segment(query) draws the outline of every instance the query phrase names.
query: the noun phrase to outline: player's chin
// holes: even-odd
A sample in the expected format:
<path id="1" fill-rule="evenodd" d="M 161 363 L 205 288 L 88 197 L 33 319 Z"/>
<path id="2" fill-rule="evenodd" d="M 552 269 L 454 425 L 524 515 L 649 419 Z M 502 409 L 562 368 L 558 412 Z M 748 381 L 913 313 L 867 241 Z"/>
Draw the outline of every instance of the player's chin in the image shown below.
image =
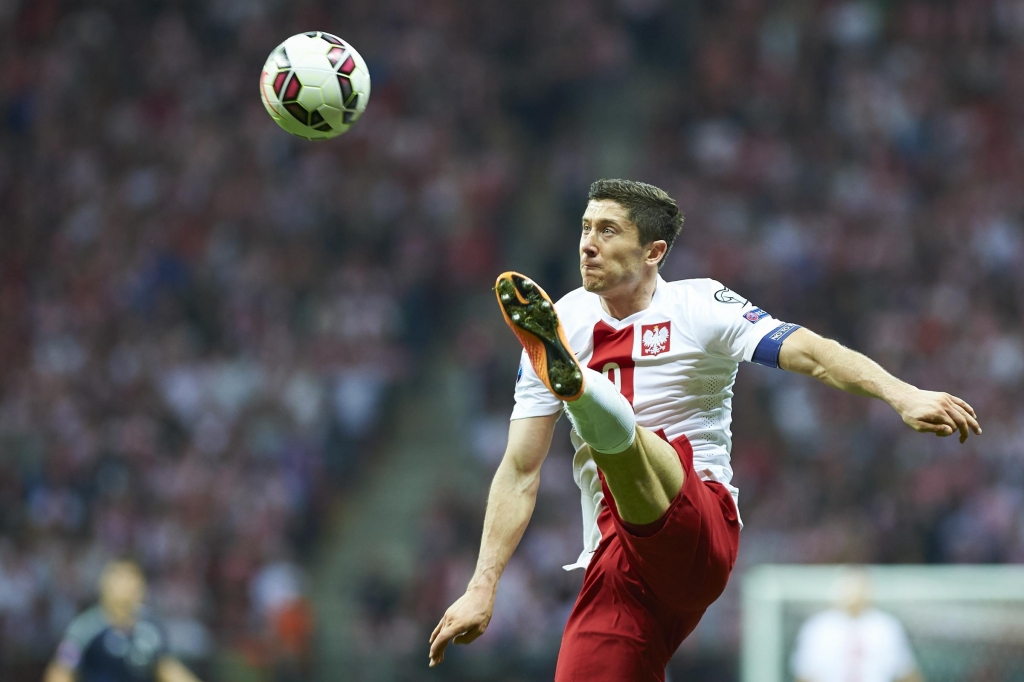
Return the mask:
<path id="1" fill-rule="evenodd" d="M 581 267 L 582 285 L 585 290 L 592 293 L 598 293 L 606 289 L 605 279 L 597 274 L 592 268 Z"/>

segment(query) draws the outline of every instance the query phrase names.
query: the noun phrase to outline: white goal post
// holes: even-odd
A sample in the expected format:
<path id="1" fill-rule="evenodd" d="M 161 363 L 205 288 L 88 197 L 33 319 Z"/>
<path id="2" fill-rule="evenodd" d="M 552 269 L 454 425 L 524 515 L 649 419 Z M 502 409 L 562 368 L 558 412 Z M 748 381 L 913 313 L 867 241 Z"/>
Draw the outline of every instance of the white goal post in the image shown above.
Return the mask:
<path id="1" fill-rule="evenodd" d="M 838 583 L 854 568 L 863 570 L 871 584 L 872 604 L 898 617 L 906 629 L 926 682 L 965 680 L 981 666 L 998 669 L 997 679 L 1024 680 L 1024 566 L 990 565 L 895 566 L 761 565 L 746 571 L 742 587 L 743 624 L 741 682 L 792 682 L 789 662 L 797 630 L 806 617 L 835 603 Z"/>

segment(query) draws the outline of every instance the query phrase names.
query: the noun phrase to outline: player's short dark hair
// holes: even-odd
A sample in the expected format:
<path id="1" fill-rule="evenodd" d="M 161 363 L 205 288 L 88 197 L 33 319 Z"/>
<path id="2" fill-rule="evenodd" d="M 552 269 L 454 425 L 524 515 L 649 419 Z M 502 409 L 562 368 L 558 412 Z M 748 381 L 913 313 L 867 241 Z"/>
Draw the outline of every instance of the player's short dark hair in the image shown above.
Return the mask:
<path id="1" fill-rule="evenodd" d="M 613 200 L 626 209 L 629 220 L 637 226 L 641 245 L 646 245 L 658 240 L 664 240 L 667 244 L 666 253 L 659 264 L 659 268 L 663 265 L 671 248 L 683 225 L 684 217 L 677 204 L 665 191 L 655 186 L 642 182 L 620 179 L 600 179 L 591 184 L 588 195 L 588 200 Z"/>

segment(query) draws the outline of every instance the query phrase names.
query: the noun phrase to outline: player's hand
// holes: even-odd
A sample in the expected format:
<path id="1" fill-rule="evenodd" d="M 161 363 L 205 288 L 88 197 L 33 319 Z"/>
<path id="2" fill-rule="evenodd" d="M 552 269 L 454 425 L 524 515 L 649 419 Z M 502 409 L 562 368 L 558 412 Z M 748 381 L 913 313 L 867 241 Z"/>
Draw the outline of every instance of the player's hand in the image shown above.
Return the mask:
<path id="1" fill-rule="evenodd" d="M 947 393 L 911 389 L 892 403 L 904 422 L 919 432 L 931 432 L 942 438 L 959 432 L 961 443 L 965 442 L 970 432 L 980 435 L 982 431 L 974 410 L 966 401 Z"/>
<path id="2" fill-rule="evenodd" d="M 466 593 L 450 606 L 434 630 L 430 638 L 429 666 L 433 667 L 444 660 L 444 652 L 449 643 L 468 644 L 484 633 L 491 619 L 494 601 L 493 591 L 483 588 L 474 588 L 470 587 Z"/>

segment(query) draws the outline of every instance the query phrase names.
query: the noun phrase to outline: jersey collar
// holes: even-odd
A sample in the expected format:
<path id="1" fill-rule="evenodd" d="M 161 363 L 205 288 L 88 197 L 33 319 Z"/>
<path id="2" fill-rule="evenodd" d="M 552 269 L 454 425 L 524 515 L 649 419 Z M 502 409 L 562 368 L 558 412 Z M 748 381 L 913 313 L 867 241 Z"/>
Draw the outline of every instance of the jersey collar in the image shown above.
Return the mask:
<path id="1" fill-rule="evenodd" d="M 595 294 L 595 301 L 599 311 L 602 320 L 616 330 L 621 329 L 636 323 L 642 319 L 650 312 L 654 309 L 659 309 L 665 298 L 666 294 L 666 282 L 659 273 L 656 280 L 656 288 L 651 301 L 648 307 L 620 320 L 609 315 L 601 303 L 600 296 Z"/>

